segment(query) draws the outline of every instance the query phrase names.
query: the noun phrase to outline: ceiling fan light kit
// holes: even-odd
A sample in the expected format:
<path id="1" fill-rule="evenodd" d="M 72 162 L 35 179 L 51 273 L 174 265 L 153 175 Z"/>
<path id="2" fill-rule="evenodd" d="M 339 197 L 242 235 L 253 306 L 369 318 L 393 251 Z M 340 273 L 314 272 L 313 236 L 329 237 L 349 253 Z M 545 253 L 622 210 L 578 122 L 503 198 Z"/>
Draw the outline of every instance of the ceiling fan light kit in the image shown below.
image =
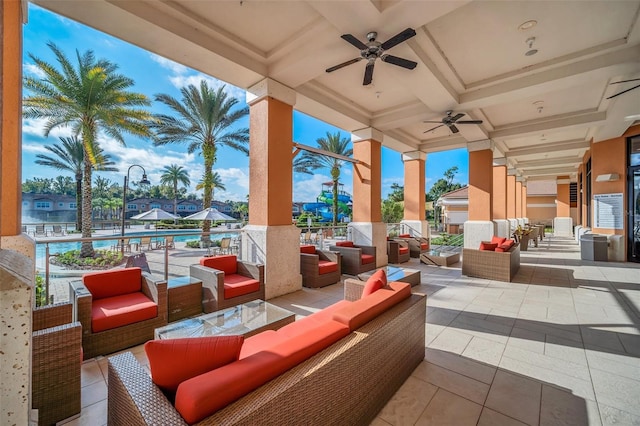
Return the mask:
<path id="1" fill-rule="evenodd" d="M 367 34 L 368 43 L 364 43 L 351 34 L 344 34 L 340 37 L 360 50 L 360 57 L 355 58 L 326 69 L 327 74 L 365 59 L 367 60 L 363 82 L 365 86 L 371 84 L 373 77 L 373 73 L 376 59 L 380 58 L 384 62 L 392 64 L 403 68 L 412 70 L 417 66 L 416 62 L 388 54 L 384 52 L 416 35 L 416 31 L 411 28 L 408 28 L 382 43 L 377 41 L 377 32 L 372 31 Z"/>

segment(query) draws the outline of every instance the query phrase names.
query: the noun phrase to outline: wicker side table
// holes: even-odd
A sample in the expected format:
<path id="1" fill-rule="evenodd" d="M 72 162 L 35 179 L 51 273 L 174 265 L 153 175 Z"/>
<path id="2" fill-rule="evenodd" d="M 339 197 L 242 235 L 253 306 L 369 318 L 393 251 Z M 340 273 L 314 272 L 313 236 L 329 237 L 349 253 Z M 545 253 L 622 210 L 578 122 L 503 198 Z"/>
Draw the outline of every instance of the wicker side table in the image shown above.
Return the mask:
<path id="1" fill-rule="evenodd" d="M 202 314 L 202 281 L 188 276 L 172 278 L 167 281 L 168 293 L 168 321 L 171 322 Z"/>

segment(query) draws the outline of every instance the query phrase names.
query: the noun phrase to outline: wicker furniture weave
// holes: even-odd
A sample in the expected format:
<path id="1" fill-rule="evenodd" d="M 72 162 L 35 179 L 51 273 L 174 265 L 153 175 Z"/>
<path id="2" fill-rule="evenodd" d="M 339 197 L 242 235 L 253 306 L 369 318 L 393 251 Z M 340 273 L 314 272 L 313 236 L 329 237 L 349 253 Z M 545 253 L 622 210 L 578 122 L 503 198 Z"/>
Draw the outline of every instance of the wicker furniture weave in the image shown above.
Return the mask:
<path id="1" fill-rule="evenodd" d="M 300 269 L 302 276 L 304 287 L 315 288 L 324 287 L 335 283 L 339 281 L 341 277 L 341 257 L 340 253 L 336 252 L 320 250 L 316 250 L 314 254 L 300 253 Z M 319 261 L 322 260 L 337 263 L 337 270 L 335 271 L 322 274 L 319 274 Z"/>
<path id="2" fill-rule="evenodd" d="M 409 298 L 404 300 L 329 347 L 197 424 L 206 425 L 357 425 L 369 424 L 424 358 L 425 343 L 426 295 L 414 294 Z M 141 366 L 132 354 L 128 352 L 109 358 L 108 397 L 108 425 L 186 425 L 184 421 L 159 389 L 152 382 L 146 369 Z M 349 279 L 353 283 L 345 286 L 345 297 L 361 293 L 364 283 Z"/>
<path id="3" fill-rule="evenodd" d="M 158 315 L 154 318 L 95 333 L 92 330 L 91 310 L 92 306 L 92 295 L 84 285 L 82 281 L 74 281 L 70 283 L 70 299 L 74 305 L 74 318 L 82 324 L 82 344 L 85 359 L 108 354 L 140 344 L 152 339 L 154 335 L 154 329 L 167 324 L 168 314 L 167 285 L 166 281 L 155 281 L 149 273 L 142 272 L 141 291 L 150 299 L 158 305 Z"/>
<path id="4" fill-rule="evenodd" d="M 39 425 L 50 425 L 80 413 L 81 407 L 81 368 L 82 328 L 80 322 L 72 322 L 73 312 L 73 307 L 71 303 L 62 303 L 33 309 L 32 364 L 32 407 L 38 410 Z"/>
<path id="5" fill-rule="evenodd" d="M 388 262 L 393 264 L 397 264 L 407 262 L 410 260 L 409 243 L 403 240 L 387 240 L 387 248 Z M 407 249 L 406 253 L 400 253 L 400 248 L 405 248 Z"/>
<path id="6" fill-rule="evenodd" d="M 373 263 L 363 264 L 361 260 L 361 254 L 367 254 L 376 257 L 376 247 L 374 246 L 354 245 L 353 247 L 334 246 L 330 246 L 328 250 L 339 252 L 342 257 L 342 273 L 352 275 L 356 275 L 376 268 L 377 258 Z"/>
<path id="7" fill-rule="evenodd" d="M 167 282 L 168 302 L 168 321 L 172 322 L 193 316 L 198 315 L 202 313 L 202 281 L 189 276 L 169 279 Z"/>
<path id="8" fill-rule="evenodd" d="M 204 313 L 209 313 L 259 299 L 265 300 L 264 277 L 264 265 L 245 261 L 237 260 L 237 274 L 252 278 L 260 282 L 259 290 L 254 292 L 228 299 L 224 298 L 224 272 L 216 269 L 195 264 L 190 266 L 190 276 L 202 281 L 202 307 Z"/>
<path id="9" fill-rule="evenodd" d="M 520 266 L 520 247 L 517 242 L 508 252 L 498 252 L 483 250 L 479 250 L 464 248 L 462 258 L 462 274 L 468 276 L 508 282 L 512 281 Z"/>
<path id="10" fill-rule="evenodd" d="M 396 241 L 401 239 L 405 241 L 409 244 L 410 252 L 410 257 L 415 258 L 419 258 L 421 254 L 425 252 L 430 250 L 430 243 L 428 238 L 408 237 L 395 237 Z M 427 245 L 425 249 L 422 248 L 421 244 L 425 244 Z"/>

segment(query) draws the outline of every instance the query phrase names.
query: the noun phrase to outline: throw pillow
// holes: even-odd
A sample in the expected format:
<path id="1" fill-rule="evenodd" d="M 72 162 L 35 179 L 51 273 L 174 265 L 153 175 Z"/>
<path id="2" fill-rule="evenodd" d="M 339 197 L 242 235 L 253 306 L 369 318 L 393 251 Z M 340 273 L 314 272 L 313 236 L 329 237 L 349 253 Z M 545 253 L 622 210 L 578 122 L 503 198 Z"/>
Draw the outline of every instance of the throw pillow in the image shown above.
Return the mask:
<path id="1" fill-rule="evenodd" d="M 480 245 L 479 250 L 494 251 L 498 245 L 499 244 L 489 242 L 487 241 L 482 241 Z"/>
<path id="2" fill-rule="evenodd" d="M 144 347 L 149 363 L 153 382 L 169 395 L 173 395 L 181 382 L 238 360 L 241 348 L 244 340 L 244 336 L 210 336 L 206 337 L 157 340 L 148 341 Z"/>
<path id="3" fill-rule="evenodd" d="M 381 269 L 372 274 L 371 276 L 366 282 L 363 291 L 361 298 L 365 297 L 386 286 L 387 284 L 387 280 L 386 273 L 385 269 Z"/>
<path id="4" fill-rule="evenodd" d="M 506 238 L 504 237 L 493 236 L 491 242 L 491 243 L 495 243 L 499 246 L 505 243 Z"/>

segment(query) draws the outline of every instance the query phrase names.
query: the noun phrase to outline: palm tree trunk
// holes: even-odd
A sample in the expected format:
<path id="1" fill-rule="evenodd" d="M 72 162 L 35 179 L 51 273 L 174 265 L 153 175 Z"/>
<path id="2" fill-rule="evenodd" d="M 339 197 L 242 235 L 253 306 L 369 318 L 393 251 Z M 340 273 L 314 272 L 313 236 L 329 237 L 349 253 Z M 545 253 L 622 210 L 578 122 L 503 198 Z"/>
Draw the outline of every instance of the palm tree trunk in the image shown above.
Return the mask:
<path id="1" fill-rule="evenodd" d="M 177 215 L 177 204 L 178 200 L 177 189 L 178 191 L 177 184 L 177 180 L 174 179 L 174 188 L 173 186 L 174 194 L 174 209 L 173 214 L 176 215 Z M 174 224 L 177 224 L 177 219 L 174 219 Z"/>
<path id="2" fill-rule="evenodd" d="M 90 161 L 85 158 L 84 167 L 84 172 L 82 190 L 82 238 L 90 238 L 92 235 L 91 231 L 92 227 L 92 210 L 91 206 L 92 198 L 92 190 L 91 186 L 92 168 Z M 92 242 L 82 242 L 80 254 L 81 257 L 93 257 L 95 253 Z"/>
<path id="3" fill-rule="evenodd" d="M 209 208 L 211 206 L 212 198 L 212 187 L 213 175 L 212 170 L 215 154 L 214 146 L 207 143 L 203 143 L 203 148 L 202 148 L 204 160 L 204 184 L 203 205 L 203 209 Z M 204 220 L 202 226 L 203 234 L 207 234 L 210 230 L 211 226 L 211 220 Z"/>
<path id="4" fill-rule="evenodd" d="M 333 185 L 333 198 L 332 202 L 333 206 L 333 227 L 337 226 L 338 212 L 338 180 L 334 178 Z"/>
<path id="5" fill-rule="evenodd" d="M 76 181 L 76 212 L 77 216 L 76 221 L 76 231 L 80 231 L 82 226 L 82 210 L 83 212 L 82 205 L 82 175 L 83 174 L 79 173 L 75 175 Z"/>

